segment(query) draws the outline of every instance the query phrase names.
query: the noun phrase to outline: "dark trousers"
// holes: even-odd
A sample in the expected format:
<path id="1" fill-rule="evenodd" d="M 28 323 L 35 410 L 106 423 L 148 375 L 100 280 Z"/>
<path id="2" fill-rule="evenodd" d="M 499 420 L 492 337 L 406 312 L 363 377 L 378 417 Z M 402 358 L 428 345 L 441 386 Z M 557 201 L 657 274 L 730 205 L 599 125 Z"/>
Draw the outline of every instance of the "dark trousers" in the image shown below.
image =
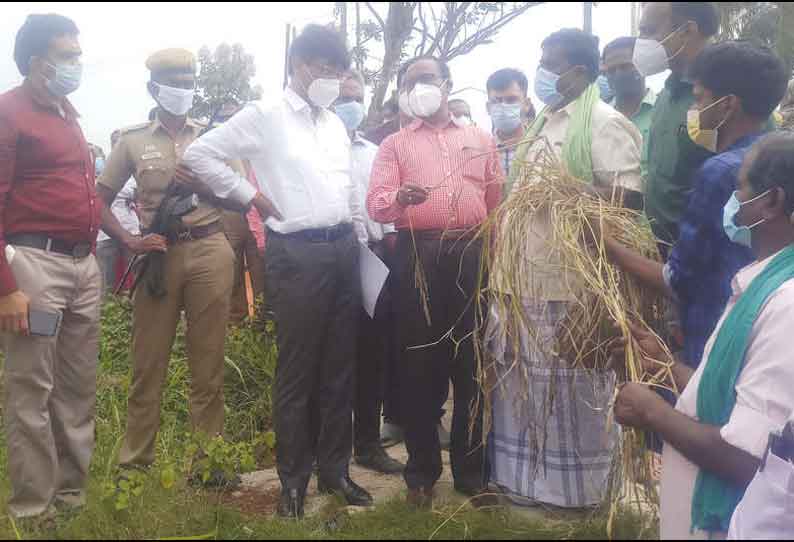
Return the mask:
<path id="1" fill-rule="evenodd" d="M 270 232 L 266 252 L 266 286 L 272 303 L 278 339 L 279 354 L 274 395 L 274 411 L 277 442 L 277 467 L 283 488 L 305 490 L 312 473 L 314 458 L 318 463 L 321 476 L 332 481 L 346 475 L 350 459 L 352 442 L 352 412 L 354 396 L 355 366 L 361 299 L 358 259 L 359 253 L 358 242 L 353 232 L 334 242 L 316 243 L 293 236 L 284 236 Z"/>
<path id="2" fill-rule="evenodd" d="M 396 418 L 396 409 L 394 405 L 395 380 L 393 376 L 395 345 L 392 294 L 389 279 L 378 301 L 374 318 L 370 318 L 366 311 L 361 310 L 361 320 L 357 366 L 356 399 L 354 414 L 354 447 L 356 455 L 365 455 L 380 446 L 381 411 L 390 421 Z M 390 266 L 393 255 L 388 254 L 382 242 L 375 247 L 375 251 Z"/>
<path id="3" fill-rule="evenodd" d="M 479 489 L 484 488 L 488 472 L 482 441 L 482 396 L 476 377 L 477 371 L 472 335 L 475 323 L 476 301 L 474 297 L 480 270 L 481 244 L 465 240 L 453 241 L 417 240 L 417 249 L 428 286 L 431 324 L 427 323 L 419 291 L 415 285 L 415 264 L 411 234 L 403 232 L 398 238 L 395 275 L 397 295 L 395 301 L 400 358 L 398 364 L 401 395 L 400 407 L 409 457 L 404 479 L 410 489 L 432 488 L 442 474 L 442 456 L 437 428 L 451 378 L 454 391 L 451 464 L 456 488 Z M 454 328 L 451 338 L 445 335 Z"/>

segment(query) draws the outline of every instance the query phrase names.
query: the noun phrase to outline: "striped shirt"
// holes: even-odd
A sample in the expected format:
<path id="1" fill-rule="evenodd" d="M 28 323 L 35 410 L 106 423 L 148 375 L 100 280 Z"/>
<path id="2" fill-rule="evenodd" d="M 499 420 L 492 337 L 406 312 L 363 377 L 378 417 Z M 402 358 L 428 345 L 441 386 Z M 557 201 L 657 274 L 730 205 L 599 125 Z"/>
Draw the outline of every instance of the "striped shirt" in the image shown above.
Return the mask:
<path id="1" fill-rule="evenodd" d="M 500 202 L 504 177 L 499 154 L 490 135 L 474 126 L 460 127 L 451 122 L 442 128 L 435 128 L 418 119 L 383 142 L 373 165 L 370 186 L 367 198 L 367 209 L 373 219 L 382 223 L 395 223 L 396 229 L 433 230 L 464 229 L 479 225 Z M 427 201 L 421 205 L 404 207 L 397 200 L 398 191 L 405 182 L 421 186 L 431 190 Z"/>

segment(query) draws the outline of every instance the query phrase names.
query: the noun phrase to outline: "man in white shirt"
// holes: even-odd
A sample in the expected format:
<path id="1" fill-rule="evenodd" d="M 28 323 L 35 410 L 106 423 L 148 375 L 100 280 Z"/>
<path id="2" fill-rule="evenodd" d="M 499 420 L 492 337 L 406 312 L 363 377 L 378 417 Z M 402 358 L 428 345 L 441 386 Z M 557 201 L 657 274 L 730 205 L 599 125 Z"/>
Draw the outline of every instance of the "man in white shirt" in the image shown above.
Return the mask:
<path id="1" fill-rule="evenodd" d="M 405 466 L 387 455 L 380 441 L 381 412 L 394 411 L 394 379 L 390 378 L 393 361 L 393 337 L 394 331 L 391 302 L 386 287 L 372 319 L 362 308 L 359 339 L 354 420 L 354 453 L 356 464 L 379 473 L 392 475 L 402 473 Z M 345 77 L 342 83 L 340 96 L 334 104 L 333 109 L 345 125 L 351 140 L 352 174 L 363 208 L 368 190 L 372 166 L 379 148 L 365 139 L 357 131 L 364 118 L 364 79 L 358 72 L 350 71 Z M 396 230 L 392 224 L 381 224 L 364 215 L 368 246 L 389 266 L 396 238 Z"/>
<path id="2" fill-rule="evenodd" d="M 713 509 L 708 501 L 696 501 L 698 478 L 707 474 L 720 480 L 728 497 L 733 493 L 741 497 L 755 475 L 766 452 L 770 433 L 779 434 L 794 412 L 794 366 L 791 362 L 791 315 L 794 308 L 794 271 L 791 253 L 794 242 L 794 162 L 794 138 L 789 134 L 774 134 L 757 143 L 744 162 L 734 203 L 726 206 L 726 234 L 736 242 L 752 247 L 756 262 L 740 271 L 733 280 L 733 292 L 722 319 L 706 347 L 702 362 L 696 371 L 666 358 L 656 339 L 648 334 L 633 333 L 645 356 L 646 370 L 659 366 L 654 360 L 670 361 L 673 380 L 682 393 L 676 406 L 672 407 L 648 387 L 632 383 L 623 387 L 615 402 L 615 417 L 623 426 L 657 432 L 665 441 L 660 500 L 661 537 L 665 540 L 713 540 L 726 538 L 731 515 L 730 502 Z M 714 397 L 733 397 L 731 408 L 725 410 L 726 423 L 707 423 L 701 419 Z M 743 353 L 737 374 L 720 372 L 720 368 L 733 363 L 729 356 L 735 349 Z M 757 314 L 745 311 L 748 297 L 759 307 Z M 768 294 L 759 299 L 759 284 L 772 284 Z M 738 341 L 736 349 L 721 348 L 728 340 Z M 778 269 L 775 277 L 764 276 L 769 268 Z M 750 322 L 749 334 L 743 335 L 743 322 Z M 711 529 L 701 525 L 703 517 L 710 519 Z M 730 317 L 735 310 L 743 319 L 738 322 Z M 712 356 L 712 352 L 723 352 L 722 356 Z"/>
<path id="3" fill-rule="evenodd" d="M 282 517 L 300 517 L 315 456 L 319 464 L 319 491 L 342 495 L 350 505 L 371 505 L 371 495 L 350 480 L 348 470 L 351 452 L 356 350 L 361 301 L 358 265 L 359 242 L 367 242 L 359 195 L 351 175 L 350 140 L 342 120 L 327 109 L 339 96 L 341 78 L 350 65 L 350 56 L 339 34 L 326 27 L 310 24 L 291 46 L 289 57 L 290 84 L 280 99 L 251 103 L 226 123 L 205 135 L 187 149 L 179 178 L 189 179 L 189 169 L 219 196 L 259 208 L 269 231 L 266 252 L 266 282 L 277 325 L 279 353 L 274 402 L 278 470 L 283 489 L 278 511 Z M 248 159 L 260 184 L 260 192 L 225 164 L 232 159 Z"/>

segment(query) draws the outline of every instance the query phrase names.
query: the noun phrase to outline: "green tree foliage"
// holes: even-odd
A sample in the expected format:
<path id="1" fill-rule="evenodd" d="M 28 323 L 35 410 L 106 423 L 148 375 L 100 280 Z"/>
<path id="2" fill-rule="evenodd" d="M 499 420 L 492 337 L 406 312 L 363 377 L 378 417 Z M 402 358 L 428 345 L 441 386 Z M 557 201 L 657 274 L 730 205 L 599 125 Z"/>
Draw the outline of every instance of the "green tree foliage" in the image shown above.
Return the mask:
<path id="1" fill-rule="evenodd" d="M 234 100 L 241 104 L 261 98 L 262 90 L 260 86 L 252 86 L 251 82 L 256 73 L 254 56 L 245 52 L 243 46 L 239 44 L 231 45 L 223 43 L 212 52 L 207 46 L 202 47 L 198 54 L 198 60 L 200 67 L 198 79 L 198 90 L 191 115 L 195 118 L 202 119 L 209 119 L 216 110 L 229 100 Z"/>

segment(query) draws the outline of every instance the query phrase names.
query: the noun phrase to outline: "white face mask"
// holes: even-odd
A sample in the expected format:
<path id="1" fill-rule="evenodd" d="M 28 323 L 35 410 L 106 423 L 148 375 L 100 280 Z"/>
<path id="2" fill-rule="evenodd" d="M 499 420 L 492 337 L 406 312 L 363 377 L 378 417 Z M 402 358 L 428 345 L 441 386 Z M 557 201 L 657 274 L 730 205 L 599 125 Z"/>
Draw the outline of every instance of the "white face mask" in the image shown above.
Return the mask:
<path id="1" fill-rule="evenodd" d="M 637 69 L 643 77 L 649 77 L 663 72 L 669 69 L 669 60 L 666 51 L 661 43 L 655 40 L 643 39 L 637 39 L 636 42 L 633 55 L 633 62 Z"/>
<path id="2" fill-rule="evenodd" d="M 161 107 L 173 115 L 178 116 L 184 116 L 189 112 L 193 105 L 195 93 L 195 89 L 181 89 L 153 83 L 157 91 L 156 100 Z"/>
<path id="3" fill-rule="evenodd" d="M 410 107 L 408 94 L 405 92 L 401 92 L 399 96 L 398 103 L 401 112 L 406 116 L 413 117 L 414 115 Z"/>
<path id="4" fill-rule="evenodd" d="M 309 86 L 307 93 L 310 101 L 316 106 L 322 108 L 329 108 L 339 97 L 341 90 L 341 81 L 338 79 L 322 79 L 315 79 Z"/>
<path id="5" fill-rule="evenodd" d="M 453 116 L 452 120 L 455 125 L 461 128 L 472 126 L 473 124 L 472 120 L 468 117 L 464 115 L 459 117 Z"/>
<path id="6" fill-rule="evenodd" d="M 438 112 L 442 102 L 442 92 L 440 87 L 431 84 L 417 83 L 414 88 L 408 96 L 410 109 L 416 117 L 425 118 L 431 117 Z"/>

